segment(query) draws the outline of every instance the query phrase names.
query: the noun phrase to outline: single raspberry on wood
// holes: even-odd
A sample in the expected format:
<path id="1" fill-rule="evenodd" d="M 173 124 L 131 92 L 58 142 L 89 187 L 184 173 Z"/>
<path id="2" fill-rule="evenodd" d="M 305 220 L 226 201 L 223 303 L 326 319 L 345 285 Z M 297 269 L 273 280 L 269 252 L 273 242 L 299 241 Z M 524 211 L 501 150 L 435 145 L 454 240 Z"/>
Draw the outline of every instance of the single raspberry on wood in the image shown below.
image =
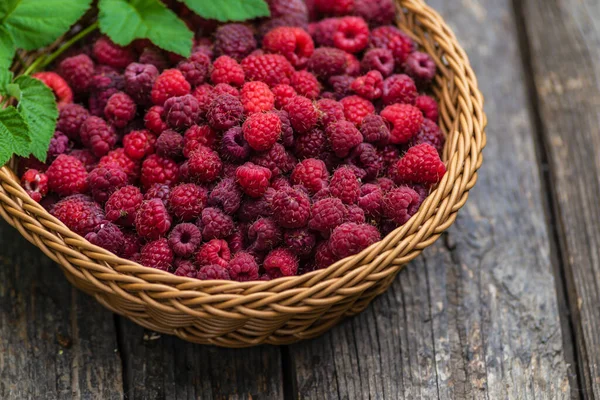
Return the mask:
<path id="1" fill-rule="evenodd" d="M 385 195 L 382 202 L 383 215 L 391 220 L 399 226 L 407 222 L 410 218 L 417 211 L 420 204 L 420 199 L 418 193 L 412 189 L 406 186 L 401 186 L 391 190 L 387 193 Z"/>
<path id="2" fill-rule="evenodd" d="M 222 239 L 228 237 L 233 231 L 235 227 L 232 218 L 221 210 L 217 208 L 207 207 L 202 212 L 201 216 L 197 222 L 197 223 L 201 227 L 203 239 Z"/>
<path id="3" fill-rule="evenodd" d="M 84 93 L 88 91 L 94 74 L 94 62 L 85 54 L 78 55 L 66 58 L 59 64 L 59 71 L 61 75 L 67 82 L 72 90 L 76 93 Z"/>
<path id="4" fill-rule="evenodd" d="M 84 238 L 94 245 L 101 247 L 117 255 L 121 256 L 125 238 L 123 232 L 115 225 L 109 222 L 101 224 L 95 229 L 87 234 Z"/>
<path id="5" fill-rule="evenodd" d="M 432 81 L 436 73 L 436 66 L 434 60 L 426 53 L 415 51 L 408 56 L 405 63 L 405 70 L 407 74 L 422 85 L 427 85 Z"/>
<path id="6" fill-rule="evenodd" d="M 57 121 L 56 130 L 61 131 L 71 139 L 78 139 L 80 134 L 80 129 L 82 124 L 89 116 L 89 111 L 82 106 L 77 104 L 66 104 L 60 108 L 59 117 Z"/>
<path id="7" fill-rule="evenodd" d="M 252 149 L 259 151 L 264 151 L 270 149 L 277 141 L 281 135 L 281 121 L 278 115 L 271 113 L 256 113 L 249 116 L 244 123 L 242 127 L 244 138 Z"/>
<path id="8" fill-rule="evenodd" d="M 120 188 L 113 192 L 108 199 L 105 205 L 106 218 L 110 221 L 122 226 L 128 227 L 133 226 L 135 219 L 137 210 L 143 201 L 143 196 L 139 189 L 135 186 L 129 185 Z"/>
<path id="9" fill-rule="evenodd" d="M 405 155 L 395 164 L 396 174 L 396 183 L 400 184 L 403 183 L 434 184 L 439 182 L 446 172 L 446 168 L 437 151 L 434 147 L 427 143 L 423 143 L 409 148 Z"/>
<path id="10" fill-rule="evenodd" d="M 87 177 L 88 173 L 85 167 L 80 160 L 72 156 L 61 154 L 52 163 L 46 172 L 48 179 L 48 188 L 52 191 L 62 196 L 67 196 L 79 193 L 84 193 L 88 190 Z"/>
<path id="11" fill-rule="evenodd" d="M 244 138 L 242 128 L 240 127 L 233 127 L 223 134 L 221 141 L 221 149 L 220 153 L 224 159 L 235 162 L 243 162 L 250 156 L 250 147 Z"/>
<path id="12" fill-rule="evenodd" d="M 305 257 L 310 255 L 316 243 L 316 236 L 311 232 L 307 229 L 303 228 L 298 228 L 300 229 L 286 230 L 284 234 L 284 240 L 283 238 L 284 247 L 300 257 Z"/>
<path id="13" fill-rule="evenodd" d="M 402 66 L 414 48 L 414 44 L 409 37 L 394 26 L 389 25 L 379 27 L 372 30 L 370 38 L 371 47 L 380 48 L 386 48 L 390 50 L 394 57 L 395 66 Z"/>
<path id="14" fill-rule="evenodd" d="M 209 148 L 214 148 L 218 138 L 217 132 L 207 125 L 193 125 L 186 130 L 183 136 L 184 142 L 183 155 L 189 158 L 191 154 L 202 146 Z"/>
<path id="15" fill-rule="evenodd" d="M 182 223 L 175 226 L 169 235 L 168 242 L 175 255 L 186 258 L 192 256 L 198 248 L 202 240 L 201 233 L 197 226 L 191 223 Z"/>
<path id="16" fill-rule="evenodd" d="M 364 55 L 361 62 L 361 69 L 364 73 L 375 70 L 381 73 L 383 77 L 388 77 L 393 73 L 395 65 L 394 62 L 394 57 L 391 51 L 386 48 L 374 48 L 367 51 Z"/>
<path id="17" fill-rule="evenodd" d="M 271 202 L 271 206 L 273 211 L 273 217 L 278 224 L 285 228 L 300 228 L 306 226 L 310 217 L 310 200 L 307 194 L 301 190 L 294 188 L 284 188 L 279 190 L 275 193 Z"/>
<path id="18" fill-rule="evenodd" d="M 397 103 L 404 104 L 414 104 L 418 94 L 416 86 L 412 78 L 407 75 L 401 74 L 397 74 L 389 77 L 383 82 L 382 98 L 385 105 Z"/>
<path id="19" fill-rule="evenodd" d="M 183 221 L 190 221 L 199 217 L 207 203 L 208 195 L 207 190 L 204 188 L 194 184 L 189 183 L 187 184 L 181 184 L 175 187 L 170 191 L 168 205 L 169 203 L 169 209 L 173 216 Z"/>
<path id="20" fill-rule="evenodd" d="M 294 72 L 294 68 L 284 56 L 277 54 L 263 54 L 261 55 L 251 55 L 245 58 L 241 63 L 242 68 L 245 73 L 246 77 L 249 81 L 261 81 L 272 87 L 279 84 L 290 84 L 290 77 Z"/>
<path id="21" fill-rule="evenodd" d="M 199 104 L 195 97 L 189 94 L 181 96 L 168 98 L 164 103 L 164 116 L 165 120 L 170 127 L 174 129 L 185 129 L 191 126 L 198 120 L 200 113 Z"/>
<path id="22" fill-rule="evenodd" d="M 220 157 L 216 152 L 205 146 L 200 145 L 197 149 L 193 151 L 189 157 L 188 163 L 189 173 L 189 177 L 192 181 L 202 183 L 211 182 L 217 179 L 222 169 L 222 163 Z"/>
<path id="23" fill-rule="evenodd" d="M 270 218 L 259 218 L 249 227 L 247 236 L 249 240 L 249 249 L 253 251 L 259 251 L 257 252 L 267 251 L 279 245 L 282 239 L 282 234 L 281 230 L 274 220 Z"/>
<path id="24" fill-rule="evenodd" d="M 150 64 L 131 63 L 127 67 L 124 74 L 125 80 L 125 90 L 128 95 L 138 103 L 142 105 L 151 105 L 151 92 L 155 81 L 159 74 L 158 70 L 154 65 Z"/>
<path id="25" fill-rule="evenodd" d="M 136 60 L 132 51 L 129 47 L 122 47 L 115 44 L 109 39 L 105 37 L 100 37 L 94 44 L 92 51 L 93 55 L 98 62 L 102 64 L 121 69 L 126 67 Z"/>
<path id="26" fill-rule="evenodd" d="M 220 181 L 213 189 L 210 193 L 208 200 L 208 205 L 215 207 L 219 207 L 228 214 L 234 214 L 240 206 L 241 202 L 242 194 L 240 189 L 233 178 L 225 178 Z"/>
<path id="27" fill-rule="evenodd" d="M 367 116 L 375 113 L 375 108 L 371 102 L 359 96 L 349 96 L 339 100 L 344 109 L 344 113 L 346 120 L 351 122 L 358 126 L 362 123 L 363 119 Z"/>
<path id="28" fill-rule="evenodd" d="M 318 121 L 318 114 L 312 101 L 304 96 L 296 96 L 289 101 L 285 106 L 284 109 L 288 114 L 293 129 L 298 133 L 304 133 L 315 127 Z"/>
<path id="29" fill-rule="evenodd" d="M 226 241 L 221 239 L 213 239 L 202 245 L 196 254 L 196 262 L 199 266 L 212 265 L 218 265 L 224 268 L 226 268 L 231 258 L 231 253 Z"/>
<path id="30" fill-rule="evenodd" d="M 141 173 L 141 182 L 144 187 L 148 188 L 154 184 L 158 183 L 172 185 L 178 181 L 179 170 L 177 165 L 173 160 L 159 156 L 154 153 L 146 158 L 142 164 Z"/>
<path id="31" fill-rule="evenodd" d="M 275 105 L 275 97 L 273 93 L 265 83 L 257 81 L 245 83 L 241 91 L 241 101 L 243 105 L 243 109 L 247 116 L 253 113 L 272 110 Z M 237 116 L 241 116 L 238 112 Z"/>
<path id="32" fill-rule="evenodd" d="M 95 201 L 102 204 L 106 202 L 111 194 L 116 190 L 128 184 L 128 176 L 122 169 L 115 166 L 108 166 L 106 167 L 97 167 L 90 172 L 87 177 L 87 183 L 90 192 Z"/>
<path id="33" fill-rule="evenodd" d="M 404 104 L 395 104 L 386 107 L 380 114 L 392 127 L 390 137 L 390 143 L 395 144 L 403 144 L 409 142 L 414 136 L 418 134 L 421 129 L 424 119 L 420 110 L 412 105 Z"/>
<path id="34" fill-rule="evenodd" d="M 415 106 L 421 110 L 425 118 L 435 122 L 437 122 L 439 117 L 438 104 L 436 100 L 432 97 L 425 95 L 421 95 L 416 98 L 415 102 Z"/>
<path id="35" fill-rule="evenodd" d="M 263 49 L 268 52 L 282 54 L 295 68 L 301 68 L 305 66 L 309 58 L 314 51 L 314 43 L 310 35 L 302 28 L 286 26 L 282 26 L 271 30 L 263 37 Z"/>
<path id="36" fill-rule="evenodd" d="M 266 271 L 272 278 L 276 278 L 286 276 L 292 276 L 296 275 L 298 268 L 298 261 L 295 255 L 288 250 L 279 248 L 271 251 L 266 257 L 263 263 L 263 265 Z"/>
<path id="37" fill-rule="evenodd" d="M 135 118 L 137 107 L 134 101 L 126 94 L 122 92 L 117 92 L 109 98 L 104 110 L 104 114 L 107 120 L 115 126 L 119 128 L 124 128 L 131 121 Z"/>
<path id="38" fill-rule="evenodd" d="M 236 169 L 236 180 L 244 192 L 248 195 L 256 198 L 262 196 L 266 191 L 269 186 L 270 179 L 272 175 L 271 171 L 267 168 L 259 166 L 252 163 L 248 162 Z"/>
<path id="39" fill-rule="evenodd" d="M 329 242 L 329 247 L 333 254 L 339 259 L 347 257 L 358 253 L 381 239 L 380 233 L 374 225 L 367 224 L 345 223 L 334 229 Z"/>
<path id="40" fill-rule="evenodd" d="M 236 60 L 228 56 L 224 55 L 219 57 L 214 61 L 211 76 L 211 80 L 213 84 L 226 83 L 235 86 L 239 86 L 243 85 L 245 78 L 244 70 Z"/>
<path id="41" fill-rule="evenodd" d="M 314 194 L 327 186 L 328 182 L 329 174 L 324 162 L 321 160 L 313 158 L 309 158 L 298 163 L 292 172 L 290 179 L 293 185 L 300 185 L 307 189 L 310 194 Z"/>
<path id="42" fill-rule="evenodd" d="M 46 72 L 39 72 L 32 75 L 32 77 L 41 81 L 48 87 L 52 90 L 57 100 L 57 105 L 59 108 L 65 105 L 71 104 L 73 101 L 73 92 L 71 88 L 67 82 L 61 76 L 54 72 L 44 71 Z"/>
<path id="43" fill-rule="evenodd" d="M 357 53 L 365 49 L 369 42 L 369 28 L 365 20 L 360 17 L 347 16 L 339 19 L 333 34 L 333 42 L 335 47 L 350 53 Z"/>
<path id="44" fill-rule="evenodd" d="M 181 157 L 183 153 L 184 139 L 182 135 L 172 130 L 164 130 L 156 140 L 155 148 L 156 146 L 156 152 L 159 156 L 173 159 L 177 159 Z"/>
<path id="45" fill-rule="evenodd" d="M 360 96 L 364 98 L 369 100 L 373 100 L 381 97 L 383 90 L 383 77 L 379 71 L 369 71 L 366 75 L 359 77 L 352 83 L 351 87 L 354 92 Z"/>
<path id="46" fill-rule="evenodd" d="M 153 106 L 149 108 L 144 117 L 144 123 L 146 128 L 155 134 L 160 134 L 163 130 L 169 129 L 163 117 L 164 108 L 161 106 Z"/>
<path id="47" fill-rule="evenodd" d="M 117 141 L 117 135 L 113 127 L 100 118 L 95 116 L 91 116 L 85 120 L 81 126 L 80 133 L 80 137 L 83 145 L 90 149 L 97 157 L 101 157 L 107 154 L 115 145 Z"/>
<path id="48" fill-rule="evenodd" d="M 148 243 L 142 247 L 140 254 L 139 263 L 145 266 L 165 271 L 171 271 L 174 258 L 173 253 L 166 238 L 162 238 Z"/>
<path id="49" fill-rule="evenodd" d="M 151 91 L 151 96 L 152 102 L 156 105 L 162 106 L 166 100 L 172 97 L 184 96 L 190 93 L 191 87 L 181 72 L 176 69 L 166 69 L 156 79 Z"/>
<path id="50" fill-rule="evenodd" d="M 230 23 L 221 26 L 216 30 L 213 48 L 217 56 L 223 55 L 231 57 L 239 61 L 256 49 L 257 45 L 252 29 L 246 25 L 238 23 Z"/>
<path id="51" fill-rule="evenodd" d="M 142 237 L 147 239 L 154 240 L 166 234 L 171 227 L 172 220 L 171 217 L 162 201 L 158 199 L 145 200 L 140 206 L 136 214 L 135 225 L 137 233 Z"/>
<path id="52" fill-rule="evenodd" d="M 252 281 L 257 280 L 259 276 L 259 267 L 254 257 L 250 254 L 246 252 L 238 252 L 229 263 L 227 268 L 231 279 L 241 282 Z"/>
<path id="53" fill-rule="evenodd" d="M 336 198 L 326 198 L 319 200 L 312 205 L 311 214 L 311 218 L 308 225 L 310 229 L 321 233 L 324 237 L 328 237 L 335 227 L 345 222 L 347 213 L 346 208 L 340 199 Z"/>
<path id="54" fill-rule="evenodd" d="M 341 157 L 347 156 L 353 148 L 363 142 L 363 136 L 353 123 L 346 121 L 339 121 L 329 125 L 326 131 L 326 134 L 329 139 L 330 144 L 336 156 Z"/>
<path id="55" fill-rule="evenodd" d="M 225 267 L 218 265 L 205 265 L 198 270 L 197 275 L 197 279 L 204 280 L 230 280 L 230 276 L 228 271 Z"/>
<path id="56" fill-rule="evenodd" d="M 347 58 L 344 51 L 333 47 L 321 47 L 316 49 L 310 58 L 309 58 L 307 66 L 309 71 L 313 72 L 316 76 L 325 81 L 331 77 L 336 75 L 340 75 L 344 74 L 347 64 Z"/>
<path id="57" fill-rule="evenodd" d="M 429 144 L 435 148 L 441 155 L 445 141 L 445 137 L 443 133 L 439 127 L 432 121 L 428 119 L 424 119 L 420 132 L 415 135 L 411 141 L 411 145 L 414 146 L 420 144 L 425 143 Z"/>
<path id="58" fill-rule="evenodd" d="M 81 194 L 77 194 L 66 197 L 62 199 L 52 206 L 50 213 L 64 223 L 72 231 L 79 235 L 84 236 L 95 229 L 99 225 L 106 220 L 102 208 L 89 197 Z"/>

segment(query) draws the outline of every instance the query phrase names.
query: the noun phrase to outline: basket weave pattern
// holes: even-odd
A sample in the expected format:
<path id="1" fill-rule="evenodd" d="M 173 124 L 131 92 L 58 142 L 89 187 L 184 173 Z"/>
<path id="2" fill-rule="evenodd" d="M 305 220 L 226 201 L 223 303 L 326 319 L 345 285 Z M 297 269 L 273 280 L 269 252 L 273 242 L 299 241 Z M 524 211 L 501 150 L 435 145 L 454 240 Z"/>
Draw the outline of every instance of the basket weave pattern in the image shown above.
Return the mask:
<path id="1" fill-rule="evenodd" d="M 436 190 L 425 200 L 420 209 L 407 223 L 357 255 L 339 261 L 330 267 L 303 275 L 256 282 L 204 281 L 181 277 L 146 267 L 118 257 L 90 243 L 70 230 L 31 199 L 21 187 L 18 179 L 8 165 L 0 169 L 0 215 L 26 238 L 61 266 L 68 280 L 75 286 L 94 297 L 107 308 L 153 330 L 178 336 L 187 341 L 230 347 L 245 347 L 264 343 L 286 344 L 320 335 L 344 318 L 362 311 L 373 298 L 386 290 L 402 267 L 438 238 L 455 221 L 457 212 L 465 203 L 470 189 L 474 186 L 482 159 L 481 151 L 485 145 L 483 99 L 466 55 L 441 17 L 421 0 L 396 0 L 399 26 L 436 60 L 438 71 L 434 84 L 434 92 L 440 104 L 440 126 L 448 137 L 443 156 L 448 171 Z"/>

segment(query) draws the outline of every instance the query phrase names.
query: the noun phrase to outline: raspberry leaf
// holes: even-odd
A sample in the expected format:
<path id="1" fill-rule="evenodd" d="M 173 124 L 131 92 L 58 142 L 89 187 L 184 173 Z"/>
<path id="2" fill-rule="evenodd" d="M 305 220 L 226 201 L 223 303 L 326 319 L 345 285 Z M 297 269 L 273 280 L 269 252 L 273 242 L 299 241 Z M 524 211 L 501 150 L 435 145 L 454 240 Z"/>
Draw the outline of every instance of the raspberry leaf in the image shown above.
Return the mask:
<path id="1" fill-rule="evenodd" d="M 183 21 L 173 12 L 158 0 L 100 0 L 98 5 L 99 9 L 99 20 L 100 30 L 107 35 L 115 43 L 122 46 L 129 45 L 134 39 L 148 39 L 161 48 L 188 57 L 191 53 L 193 34 L 187 27 Z"/>
<path id="2" fill-rule="evenodd" d="M 0 95 L 5 95 L 8 93 L 7 89 L 7 85 L 9 85 L 12 80 L 13 76 L 13 74 L 10 70 L 6 69 L 4 69 L 0 67 Z"/>
<path id="3" fill-rule="evenodd" d="M 267 3 L 263 0 L 220 0 L 216 1 L 204 0 L 180 0 L 197 14 L 207 19 L 215 19 L 221 21 L 241 21 L 261 17 L 268 17 L 270 13 Z"/>
<path id="4" fill-rule="evenodd" d="M 0 69 L 2 69 L 10 67 L 13 58 L 16 50 L 14 44 L 12 37 L 8 31 L 2 26 L 0 26 Z"/>
<path id="5" fill-rule="evenodd" d="M 28 126 L 25 120 L 13 106 L 8 107 L 0 110 L 0 166 L 4 165 L 14 154 L 25 156 L 29 155 L 30 140 L 28 136 Z"/>

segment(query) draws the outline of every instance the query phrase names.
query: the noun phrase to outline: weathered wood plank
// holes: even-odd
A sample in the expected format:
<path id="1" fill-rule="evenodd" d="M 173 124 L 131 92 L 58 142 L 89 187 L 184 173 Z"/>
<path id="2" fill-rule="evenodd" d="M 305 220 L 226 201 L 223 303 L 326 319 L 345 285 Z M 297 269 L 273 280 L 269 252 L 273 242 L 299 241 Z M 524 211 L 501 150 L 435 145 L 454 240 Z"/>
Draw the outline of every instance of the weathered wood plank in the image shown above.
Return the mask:
<path id="1" fill-rule="evenodd" d="M 531 48 L 531 61 L 542 124 L 540 128 L 547 151 L 557 207 L 557 216 L 563 251 L 563 258 L 569 290 L 583 391 L 590 398 L 600 398 L 600 209 L 597 202 L 600 197 L 600 79 L 600 26 L 600 3 L 594 0 L 564 1 L 528 0 L 516 4 L 521 7 Z"/>
<path id="2" fill-rule="evenodd" d="M 2 221 L 0 225 L 0 304 L 0 399 L 52 399 L 85 398 L 120 399 L 122 395 L 121 362 L 117 348 L 116 333 L 113 316 L 88 296 L 79 292 L 70 285 L 56 265 L 42 253 L 20 236 L 18 232 Z"/>
<path id="3" fill-rule="evenodd" d="M 437 243 L 403 271 L 391 289 L 362 314 L 342 324 L 321 338 L 289 347 L 291 368 L 296 370 L 297 394 L 299 398 L 383 398 L 484 398 L 489 399 L 568 398 L 571 393 L 565 360 L 550 248 L 551 240 L 545 219 L 540 171 L 536 159 L 533 124 L 529 109 L 512 7 L 509 0 L 464 0 L 460 2 L 429 0 L 429 4 L 438 9 L 451 25 L 469 54 L 481 87 L 487 96 L 486 109 L 490 120 L 484 166 L 478 184 L 448 235 Z"/>

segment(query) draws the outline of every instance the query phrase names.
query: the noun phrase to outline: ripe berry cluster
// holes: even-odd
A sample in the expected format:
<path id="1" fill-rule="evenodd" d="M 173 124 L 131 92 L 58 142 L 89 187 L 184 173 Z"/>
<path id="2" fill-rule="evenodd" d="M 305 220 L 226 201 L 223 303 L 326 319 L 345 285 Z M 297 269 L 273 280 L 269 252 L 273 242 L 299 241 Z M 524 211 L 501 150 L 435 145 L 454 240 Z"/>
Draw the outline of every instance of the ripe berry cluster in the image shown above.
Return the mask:
<path id="1" fill-rule="evenodd" d="M 267 280 L 323 268 L 340 259 L 358 253 L 407 221 L 416 211 L 433 186 L 440 181 L 447 169 L 439 158 L 445 138 L 437 124 L 438 112 L 436 100 L 425 94 L 435 75 L 435 63 L 427 54 L 419 52 L 409 37 L 391 24 L 394 16 L 393 0 L 314 0 L 309 8 L 302 0 L 269 0 L 272 18 L 249 24 L 204 25 L 188 60 L 167 53 L 142 40 L 124 48 L 101 36 L 57 62 L 56 69 L 38 76 L 60 97 L 60 115 L 46 165 L 29 160 L 22 161 L 22 184 L 29 194 L 74 231 L 92 243 L 147 266 L 198 279 Z"/>

